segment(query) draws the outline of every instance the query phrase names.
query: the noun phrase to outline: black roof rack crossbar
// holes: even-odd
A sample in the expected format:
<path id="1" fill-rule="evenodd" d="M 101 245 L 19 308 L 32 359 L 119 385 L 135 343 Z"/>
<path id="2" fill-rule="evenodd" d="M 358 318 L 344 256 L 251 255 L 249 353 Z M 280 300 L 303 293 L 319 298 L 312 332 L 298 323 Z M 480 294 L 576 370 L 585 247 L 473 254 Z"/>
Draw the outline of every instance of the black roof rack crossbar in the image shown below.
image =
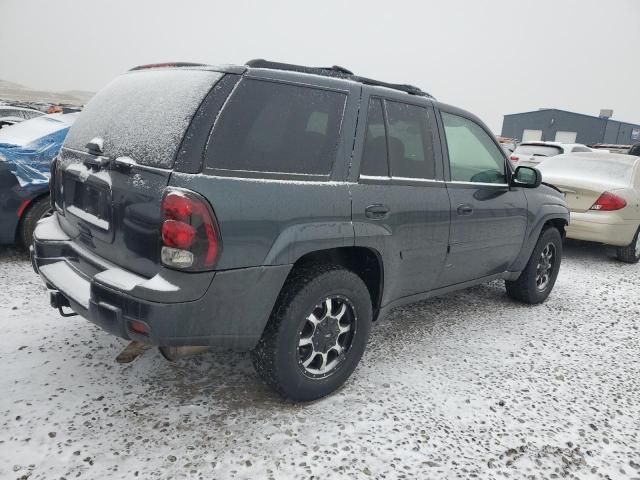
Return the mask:
<path id="1" fill-rule="evenodd" d="M 338 66 L 326 67 L 311 67 L 270 61 L 262 59 L 254 59 L 246 62 L 246 66 L 253 68 L 259 68 L 281 70 L 299 72 L 346 79 L 361 83 L 368 85 L 384 87 L 402 91 L 412 95 L 423 96 L 433 98 L 429 93 L 423 91 L 417 87 L 405 84 L 394 84 L 358 76 L 346 68 Z"/>

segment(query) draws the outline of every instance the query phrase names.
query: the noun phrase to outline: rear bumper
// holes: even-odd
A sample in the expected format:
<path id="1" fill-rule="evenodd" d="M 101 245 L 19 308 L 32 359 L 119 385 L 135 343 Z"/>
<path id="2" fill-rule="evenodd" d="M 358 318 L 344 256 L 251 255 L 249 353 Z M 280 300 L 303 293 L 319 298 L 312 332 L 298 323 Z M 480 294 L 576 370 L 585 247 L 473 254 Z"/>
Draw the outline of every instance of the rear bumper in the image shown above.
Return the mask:
<path id="1" fill-rule="evenodd" d="M 638 228 L 638 221 L 634 222 L 623 219 L 618 214 L 606 212 L 571 212 L 571 218 L 570 223 L 567 229 L 567 238 L 596 242 L 616 246 L 628 246 L 632 241 Z"/>
<path id="2" fill-rule="evenodd" d="M 59 292 L 68 302 L 71 309 L 108 332 L 122 338 L 141 341 L 149 344 L 170 346 L 199 345 L 220 349 L 247 350 L 253 348 L 261 336 L 278 294 L 290 270 L 290 265 L 248 268 L 218 272 L 188 273 L 162 269 L 155 277 L 148 279 L 107 263 L 83 249 L 62 231 L 55 215 L 40 222 L 34 234 L 34 245 L 31 253 L 33 266 L 51 290 Z M 130 327 L 136 322 L 147 327 L 148 335 L 137 333 Z"/>

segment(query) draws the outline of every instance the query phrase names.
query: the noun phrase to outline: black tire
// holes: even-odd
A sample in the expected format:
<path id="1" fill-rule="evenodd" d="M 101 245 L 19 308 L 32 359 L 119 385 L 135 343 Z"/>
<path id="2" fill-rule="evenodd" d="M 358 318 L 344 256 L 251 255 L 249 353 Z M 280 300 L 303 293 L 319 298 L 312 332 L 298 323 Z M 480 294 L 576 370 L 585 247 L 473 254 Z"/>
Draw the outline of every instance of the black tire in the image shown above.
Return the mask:
<path id="1" fill-rule="evenodd" d="M 541 234 L 529 260 L 525 268 L 518 279 L 514 281 L 506 281 L 505 284 L 508 296 L 519 301 L 530 304 L 538 304 L 544 302 L 551 292 L 556 281 L 559 271 L 562 258 L 562 238 L 560 232 L 555 228 L 546 228 Z M 548 276 L 546 282 L 538 284 L 545 276 L 539 277 L 539 262 L 542 261 L 542 254 L 549 245 L 553 250 L 553 265 L 547 270 Z"/>
<path id="2" fill-rule="evenodd" d="M 622 262 L 634 264 L 640 262 L 640 251 L 638 242 L 640 239 L 640 227 L 629 246 L 623 247 L 617 247 L 617 258 Z"/>
<path id="3" fill-rule="evenodd" d="M 281 395 L 295 401 L 311 401 L 327 395 L 339 388 L 354 371 L 366 347 L 372 323 L 372 304 L 368 289 L 358 275 L 337 265 L 313 265 L 300 268 L 292 273 L 283 287 L 261 339 L 251 354 L 254 367 L 263 380 Z M 342 355 L 332 352 L 338 364 L 325 374 L 313 375 L 307 371 L 301 356 L 306 347 L 300 345 L 308 320 L 321 307 L 323 301 L 330 298 L 343 303 L 353 324 L 353 333 L 338 333 L 334 342 L 347 339 L 349 343 Z M 315 338 L 316 332 L 320 332 L 320 323 L 312 328 L 311 338 Z M 327 357 L 320 355 L 320 363 L 328 367 Z M 314 344 L 306 358 L 317 355 Z M 332 317 L 325 317 L 327 325 Z M 342 320 L 337 320 L 338 329 Z"/>
<path id="4" fill-rule="evenodd" d="M 31 245 L 33 241 L 33 235 L 37 222 L 44 217 L 50 215 L 51 209 L 49 196 L 48 195 L 33 202 L 23 214 L 20 225 L 19 235 L 21 244 L 28 249 Z"/>

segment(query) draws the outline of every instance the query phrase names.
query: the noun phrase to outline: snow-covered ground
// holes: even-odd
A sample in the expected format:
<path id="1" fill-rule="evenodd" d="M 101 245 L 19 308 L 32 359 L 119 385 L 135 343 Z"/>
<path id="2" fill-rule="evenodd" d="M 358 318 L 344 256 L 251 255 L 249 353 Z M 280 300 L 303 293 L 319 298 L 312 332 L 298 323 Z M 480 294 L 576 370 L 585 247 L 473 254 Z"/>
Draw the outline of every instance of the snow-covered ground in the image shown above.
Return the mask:
<path id="1" fill-rule="evenodd" d="M 496 282 L 398 310 L 375 327 L 361 366 L 342 389 L 326 399 L 305 405 L 286 403 L 269 391 L 253 372 L 247 354 L 206 353 L 171 365 L 152 349 L 131 365 L 121 366 L 113 360 L 126 343 L 110 336 L 79 317 L 62 318 L 47 306 L 47 293 L 23 254 L 2 248 L 0 254 L 0 479 L 194 478 L 198 479 L 257 478 L 560 478 L 640 478 L 640 266 L 617 263 L 610 249 L 585 244 L 569 243 L 560 276 L 551 298 L 543 306 L 529 307 L 508 300 L 500 283 Z"/>

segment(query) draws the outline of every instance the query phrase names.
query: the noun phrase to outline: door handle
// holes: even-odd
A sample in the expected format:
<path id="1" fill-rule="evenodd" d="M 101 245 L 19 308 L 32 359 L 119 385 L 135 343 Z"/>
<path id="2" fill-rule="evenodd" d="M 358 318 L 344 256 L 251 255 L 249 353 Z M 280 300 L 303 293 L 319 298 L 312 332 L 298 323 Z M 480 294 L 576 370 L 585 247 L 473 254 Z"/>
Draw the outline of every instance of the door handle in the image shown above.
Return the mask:
<path id="1" fill-rule="evenodd" d="M 390 210 L 386 205 L 378 204 L 367 206 L 365 210 L 365 215 L 369 218 L 385 218 L 388 214 Z"/>
<path id="2" fill-rule="evenodd" d="M 457 211 L 458 215 L 471 215 L 473 212 L 473 208 L 471 205 L 467 204 L 462 204 L 457 207 Z"/>

